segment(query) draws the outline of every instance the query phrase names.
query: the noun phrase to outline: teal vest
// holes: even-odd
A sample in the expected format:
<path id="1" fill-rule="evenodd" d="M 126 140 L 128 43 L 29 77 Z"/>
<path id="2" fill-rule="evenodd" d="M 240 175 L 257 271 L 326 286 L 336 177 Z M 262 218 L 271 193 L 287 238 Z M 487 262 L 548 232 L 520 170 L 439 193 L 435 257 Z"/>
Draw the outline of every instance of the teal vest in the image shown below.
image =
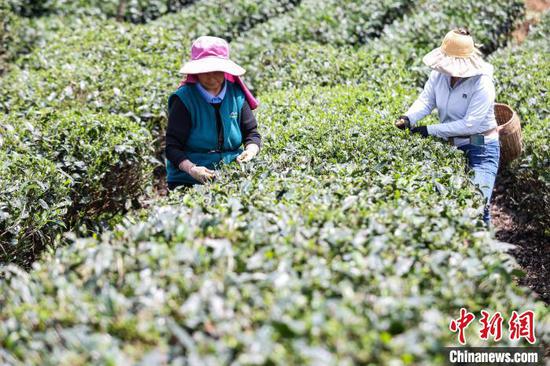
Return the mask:
<path id="1" fill-rule="evenodd" d="M 189 137 L 186 146 L 186 152 L 190 161 L 199 166 L 204 166 L 210 169 L 216 169 L 221 163 L 232 163 L 242 151 L 242 136 L 240 127 L 241 115 L 241 110 L 245 100 L 244 94 L 238 85 L 228 82 L 226 92 L 220 107 L 220 112 L 223 129 L 223 147 L 221 152 L 215 152 L 218 148 L 218 139 L 215 108 L 204 99 L 196 88 L 195 84 L 187 84 L 181 87 L 169 97 L 168 106 L 169 109 L 175 97 L 179 97 L 191 115 L 192 123 Z M 166 163 L 167 175 L 167 183 L 188 183 L 195 184 L 199 183 L 188 174 L 180 170 L 167 159 Z"/>

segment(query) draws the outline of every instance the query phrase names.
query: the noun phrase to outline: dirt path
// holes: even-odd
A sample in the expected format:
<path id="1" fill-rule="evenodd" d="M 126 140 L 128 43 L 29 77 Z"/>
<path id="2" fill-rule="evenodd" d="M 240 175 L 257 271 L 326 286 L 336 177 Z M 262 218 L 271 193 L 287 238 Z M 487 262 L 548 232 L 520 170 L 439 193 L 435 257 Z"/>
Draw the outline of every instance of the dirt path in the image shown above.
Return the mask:
<path id="1" fill-rule="evenodd" d="M 524 41 L 528 34 L 532 24 L 538 21 L 538 17 L 545 11 L 550 8 L 550 0 L 525 0 L 526 15 L 525 20 L 517 26 L 516 30 L 512 34 L 513 38 L 520 43 Z"/>
<path id="2" fill-rule="evenodd" d="M 550 0 L 527 0 L 525 1 L 527 10 L 538 12 L 542 12 L 547 9 L 550 8 Z"/>
<path id="3" fill-rule="evenodd" d="M 511 252 L 525 273 L 524 277 L 517 279 L 520 285 L 528 287 L 537 293 L 543 301 L 550 305 L 550 238 L 544 236 L 544 228 L 530 220 L 530 215 L 525 212 L 525 206 L 513 204 L 513 194 L 510 189 L 514 182 L 511 177 L 504 175 L 497 178 L 491 212 L 492 216 L 492 222 L 495 228 L 495 233 L 498 240 L 517 245 Z"/>

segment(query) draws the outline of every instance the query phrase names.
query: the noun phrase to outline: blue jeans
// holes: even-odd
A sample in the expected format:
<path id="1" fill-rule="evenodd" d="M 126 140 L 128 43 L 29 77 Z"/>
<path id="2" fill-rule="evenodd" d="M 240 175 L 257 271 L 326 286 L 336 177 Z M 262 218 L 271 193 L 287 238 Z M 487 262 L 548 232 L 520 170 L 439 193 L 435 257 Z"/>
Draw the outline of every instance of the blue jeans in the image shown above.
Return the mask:
<path id="1" fill-rule="evenodd" d="M 466 154 L 469 166 L 474 170 L 474 177 L 473 182 L 481 191 L 485 200 L 485 206 L 484 211 L 483 220 L 488 226 L 490 223 L 490 214 L 489 205 L 499 165 L 500 151 L 500 146 L 499 141 L 492 141 L 480 146 L 468 144 L 458 148 Z"/>

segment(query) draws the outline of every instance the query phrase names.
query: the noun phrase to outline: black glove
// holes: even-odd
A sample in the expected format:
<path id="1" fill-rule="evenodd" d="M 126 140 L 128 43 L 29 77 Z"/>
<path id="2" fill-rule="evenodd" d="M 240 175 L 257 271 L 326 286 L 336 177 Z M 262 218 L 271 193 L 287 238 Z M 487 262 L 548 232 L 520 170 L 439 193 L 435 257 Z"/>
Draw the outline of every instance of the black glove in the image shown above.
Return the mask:
<path id="1" fill-rule="evenodd" d="M 428 137 L 428 131 L 427 126 L 420 126 L 413 128 L 409 131 L 412 133 L 417 133 L 421 135 L 423 137 Z"/>
<path id="2" fill-rule="evenodd" d="M 410 121 L 408 117 L 404 115 L 402 116 L 400 116 L 394 123 L 396 127 L 403 130 L 406 129 L 410 129 Z"/>

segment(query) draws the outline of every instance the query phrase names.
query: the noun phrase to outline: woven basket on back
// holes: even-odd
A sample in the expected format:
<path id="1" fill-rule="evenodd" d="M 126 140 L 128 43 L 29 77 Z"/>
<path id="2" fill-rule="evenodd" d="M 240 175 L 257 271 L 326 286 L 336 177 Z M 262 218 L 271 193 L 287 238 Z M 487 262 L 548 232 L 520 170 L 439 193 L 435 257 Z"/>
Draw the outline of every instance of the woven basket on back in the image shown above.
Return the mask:
<path id="1" fill-rule="evenodd" d="M 507 164 L 520 156 L 522 151 L 522 137 L 520 120 L 516 112 L 508 105 L 499 103 L 495 103 L 495 115 L 498 126 L 501 150 L 500 153 L 500 158 L 501 164 Z"/>

